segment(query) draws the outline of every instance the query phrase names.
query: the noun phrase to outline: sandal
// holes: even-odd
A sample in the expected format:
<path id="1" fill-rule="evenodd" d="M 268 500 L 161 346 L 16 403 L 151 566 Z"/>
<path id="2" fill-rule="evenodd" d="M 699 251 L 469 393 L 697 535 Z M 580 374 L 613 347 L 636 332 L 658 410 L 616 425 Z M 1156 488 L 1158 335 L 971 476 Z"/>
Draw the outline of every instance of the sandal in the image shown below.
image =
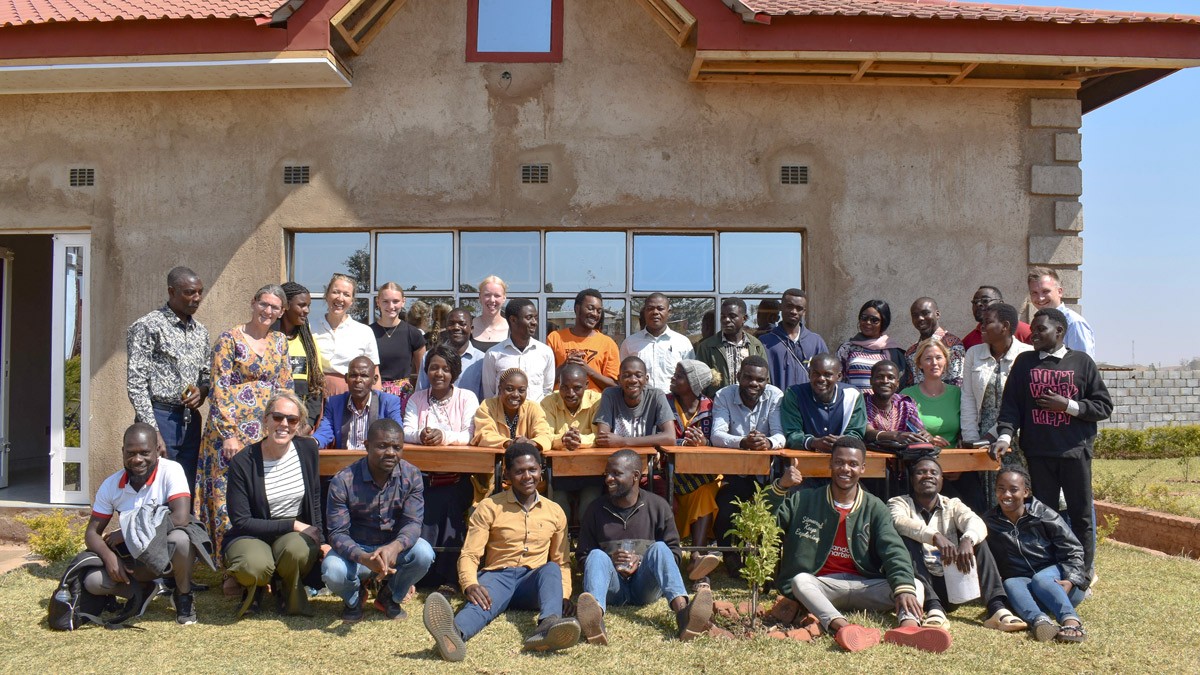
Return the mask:
<path id="1" fill-rule="evenodd" d="M 921 624 L 922 627 L 931 628 L 945 628 L 948 624 L 948 620 L 943 610 L 939 609 L 934 609 L 927 612 Z"/>
<path id="2" fill-rule="evenodd" d="M 1006 608 L 997 611 L 984 622 L 984 627 L 994 630 L 1005 632 L 1015 632 L 1025 630 L 1029 625 Z"/>
<path id="3" fill-rule="evenodd" d="M 1059 628 L 1055 636 L 1055 640 L 1062 642 L 1077 643 L 1081 643 L 1085 641 L 1087 637 L 1087 633 L 1082 624 L 1077 625 L 1064 625 Z"/>
<path id="4" fill-rule="evenodd" d="M 1035 640 L 1042 642 L 1047 642 L 1054 639 L 1058 635 L 1059 630 L 1055 623 L 1044 615 L 1037 618 L 1031 628 Z"/>

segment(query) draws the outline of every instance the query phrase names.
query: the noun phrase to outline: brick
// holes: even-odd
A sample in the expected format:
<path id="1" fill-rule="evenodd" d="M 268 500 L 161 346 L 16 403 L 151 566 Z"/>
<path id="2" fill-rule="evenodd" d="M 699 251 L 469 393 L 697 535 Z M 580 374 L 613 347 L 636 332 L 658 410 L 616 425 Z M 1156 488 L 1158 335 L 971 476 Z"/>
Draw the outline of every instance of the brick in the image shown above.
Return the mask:
<path id="1" fill-rule="evenodd" d="M 1083 215 L 1083 208 L 1081 203 L 1077 201 L 1057 201 L 1055 207 L 1055 229 L 1059 231 L 1082 231 L 1084 226 Z"/>
<path id="2" fill-rule="evenodd" d="M 1083 273 L 1079 270 L 1061 269 L 1057 270 L 1063 290 L 1063 296 L 1066 298 L 1078 298 L 1082 297 L 1083 283 Z"/>
<path id="3" fill-rule="evenodd" d="M 1083 261 L 1083 240 L 1076 236 L 1030 236 L 1028 262 L 1034 265 L 1081 265 Z M 1072 296 L 1068 293 L 1063 294 L 1068 297 L 1079 297 L 1079 295 Z"/>
<path id="4" fill-rule="evenodd" d="M 1078 196 L 1082 194 L 1082 172 L 1078 166 L 1032 166 L 1031 171 L 1031 193 L 1041 195 L 1053 195 Z"/>
<path id="5" fill-rule="evenodd" d="M 1031 100 L 1031 126 L 1035 128 L 1079 128 L 1082 124 L 1082 117 L 1081 102 L 1077 99 L 1040 99 L 1036 98 Z"/>
<path id="6" fill-rule="evenodd" d="M 1059 133 L 1055 135 L 1055 159 L 1059 161 L 1072 162 L 1078 162 L 1082 160 L 1082 151 L 1081 134 L 1077 133 Z"/>

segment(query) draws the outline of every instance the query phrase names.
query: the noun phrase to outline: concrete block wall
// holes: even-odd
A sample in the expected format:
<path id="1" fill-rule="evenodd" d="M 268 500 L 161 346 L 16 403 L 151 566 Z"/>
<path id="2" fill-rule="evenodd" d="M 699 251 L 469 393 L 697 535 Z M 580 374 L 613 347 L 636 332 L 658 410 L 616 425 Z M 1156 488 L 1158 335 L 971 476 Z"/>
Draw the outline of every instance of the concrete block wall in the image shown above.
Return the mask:
<path id="1" fill-rule="evenodd" d="M 1200 424 L 1200 370 L 1148 370 L 1144 371 L 1122 370 L 1102 370 L 1101 375 L 1114 402 L 1114 410 L 1110 419 L 1100 424 L 1102 428 L 1136 429 L 1193 424 Z"/>
<path id="2" fill-rule="evenodd" d="M 1079 311 L 1082 292 L 1082 276 L 1079 268 L 1083 262 L 1083 240 L 1080 235 L 1083 229 L 1082 205 L 1079 200 L 1083 190 L 1082 175 L 1079 165 L 1082 158 L 1082 139 L 1079 130 L 1082 120 L 1081 104 L 1077 99 L 1057 98 L 1032 98 L 1030 104 L 1031 146 L 1028 150 L 1031 158 L 1029 190 L 1034 207 L 1031 211 L 1028 247 L 1028 261 L 1031 266 L 1048 266 L 1056 269 L 1062 282 L 1065 302 Z"/>

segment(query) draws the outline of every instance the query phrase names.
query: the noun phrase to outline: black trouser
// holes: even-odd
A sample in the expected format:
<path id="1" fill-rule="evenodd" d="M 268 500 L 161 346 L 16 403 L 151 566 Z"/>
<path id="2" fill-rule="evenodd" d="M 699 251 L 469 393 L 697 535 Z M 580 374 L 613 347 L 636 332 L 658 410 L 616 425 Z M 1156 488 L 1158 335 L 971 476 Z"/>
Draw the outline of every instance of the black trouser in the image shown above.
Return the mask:
<path id="1" fill-rule="evenodd" d="M 986 541 L 975 545 L 974 549 L 982 599 L 986 603 L 989 615 L 1008 605 L 1004 585 Z M 914 571 L 916 578 L 924 584 L 926 589 L 925 610 L 942 609 L 946 611 L 954 611 L 958 606 L 949 602 L 944 576 L 935 576 L 930 573 L 925 564 L 923 547 L 921 543 L 907 537 L 902 537 L 914 562 Z"/>
<path id="2" fill-rule="evenodd" d="M 714 526 L 714 533 L 719 546 L 731 546 L 727 532 L 732 528 L 732 517 L 738 512 L 738 508 L 734 505 L 734 499 L 740 499 L 744 501 L 751 499 L 760 485 L 756 476 L 725 476 L 715 498 L 718 508 Z"/>
<path id="3" fill-rule="evenodd" d="M 1032 491 L 1035 498 L 1054 509 L 1058 509 L 1060 489 L 1066 501 L 1066 516 L 1073 532 L 1083 547 L 1085 573 L 1090 575 L 1094 569 L 1095 539 L 1094 508 L 1092 486 L 1091 458 L 1027 457 L 1028 468 L 1033 483 Z"/>
<path id="4" fill-rule="evenodd" d="M 985 472 L 962 472 L 956 480 L 945 480 L 943 485 L 942 494 L 948 497 L 956 497 L 977 514 L 984 514 L 990 507 L 987 498 Z"/>

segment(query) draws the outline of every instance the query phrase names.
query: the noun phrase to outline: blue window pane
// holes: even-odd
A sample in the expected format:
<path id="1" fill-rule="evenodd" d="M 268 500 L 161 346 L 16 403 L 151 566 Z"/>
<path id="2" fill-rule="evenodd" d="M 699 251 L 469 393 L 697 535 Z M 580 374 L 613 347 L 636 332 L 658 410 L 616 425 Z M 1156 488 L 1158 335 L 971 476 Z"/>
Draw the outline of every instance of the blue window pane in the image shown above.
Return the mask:
<path id="1" fill-rule="evenodd" d="M 546 269 L 545 292 L 577 292 L 585 288 L 592 288 L 608 292 L 624 292 L 626 283 L 626 243 L 625 234 L 620 232 L 551 232 L 546 234 Z"/>
<path id="2" fill-rule="evenodd" d="M 522 293 L 537 293 L 540 288 L 540 269 L 541 253 L 540 236 L 538 232 L 465 232 L 460 235 L 460 291 L 473 293 L 478 291 L 478 282 L 490 275 L 497 275 L 507 283 L 509 298 L 517 297 Z"/>
<path id="3" fill-rule="evenodd" d="M 714 291 L 713 248 L 713 237 L 709 235 L 634 235 L 634 290 L 650 292 L 695 291 Z"/>
<path id="4" fill-rule="evenodd" d="M 390 281 L 397 282 L 407 293 L 414 291 L 453 291 L 453 233 L 406 233 L 401 234 L 380 234 L 376 241 L 376 272 L 377 286 Z"/>
<path id="5" fill-rule="evenodd" d="M 749 294 L 781 293 L 789 288 L 802 288 L 801 260 L 802 242 L 800 233 L 779 232 L 775 233 L 721 233 L 720 238 L 720 293 Z"/>
<path id="6" fill-rule="evenodd" d="M 358 279 L 358 292 L 367 291 L 370 283 L 369 247 L 370 234 L 366 232 L 345 233 L 295 233 L 293 240 L 293 254 L 292 279 L 308 288 L 314 296 L 322 295 L 327 284 L 333 273 L 347 274 Z"/>
<path id="7" fill-rule="evenodd" d="M 476 50 L 480 52 L 549 53 L 551 49 L 552 0 L 478 0 L 479 13 Z"/>

